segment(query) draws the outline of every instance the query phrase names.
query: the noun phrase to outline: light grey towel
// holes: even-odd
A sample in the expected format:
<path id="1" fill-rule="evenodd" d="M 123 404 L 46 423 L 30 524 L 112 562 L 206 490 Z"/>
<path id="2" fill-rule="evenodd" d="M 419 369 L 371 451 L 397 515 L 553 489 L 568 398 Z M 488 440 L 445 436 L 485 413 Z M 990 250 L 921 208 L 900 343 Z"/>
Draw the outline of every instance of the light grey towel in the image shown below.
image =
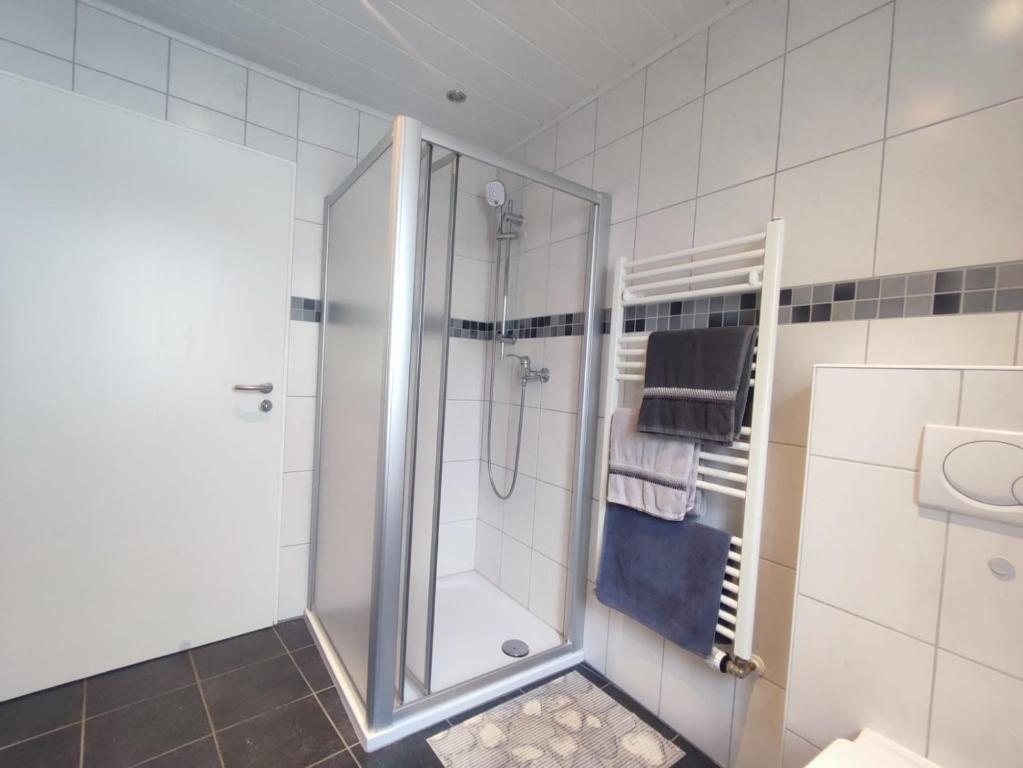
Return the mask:
<path id="1" fill-rule="evenodd" d="M 665 520 L 679 521 L 688 515 L 698 516 L 702 512 L 700 495 L 695 485 L 697 474 L 699 448 L 696 442 L 679 438 L 639 432 L 637 428 L 638 410 L 629 408 L 618 408 L 612 416 L 609 459 L 608 501 L 635 509 Z"/>

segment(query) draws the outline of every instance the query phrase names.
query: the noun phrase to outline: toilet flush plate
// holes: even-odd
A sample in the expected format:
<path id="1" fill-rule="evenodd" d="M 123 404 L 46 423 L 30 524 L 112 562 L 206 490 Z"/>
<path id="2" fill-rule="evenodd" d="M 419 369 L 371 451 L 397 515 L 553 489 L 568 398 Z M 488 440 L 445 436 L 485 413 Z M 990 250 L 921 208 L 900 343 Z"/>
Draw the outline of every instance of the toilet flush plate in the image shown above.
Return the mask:
<path id="1" fill-rule="evenodd" d="M 1023 433 L 938 425 L 925 425 L 920 467 L 919 505 L 1016 525 L 1023 526 Z"/>

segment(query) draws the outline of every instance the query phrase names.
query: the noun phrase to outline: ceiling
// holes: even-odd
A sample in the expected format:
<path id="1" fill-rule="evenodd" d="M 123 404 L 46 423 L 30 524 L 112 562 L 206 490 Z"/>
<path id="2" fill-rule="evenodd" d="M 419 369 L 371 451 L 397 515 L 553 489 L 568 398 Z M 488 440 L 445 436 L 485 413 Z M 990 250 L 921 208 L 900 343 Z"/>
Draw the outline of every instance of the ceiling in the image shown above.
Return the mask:
<path id="1" fill-rule="evenodd" d="M 739 0 L 110 0 L 113 4 L 196 39 L 338 95 L 391 114 L 410 114 L 436 127 L 495 148 L 508 147 L 664 49 L 698 31 Z M 444 99 L 448 89 L 462 89 L 469 97 L 463 105 L 453 105 Z"/>

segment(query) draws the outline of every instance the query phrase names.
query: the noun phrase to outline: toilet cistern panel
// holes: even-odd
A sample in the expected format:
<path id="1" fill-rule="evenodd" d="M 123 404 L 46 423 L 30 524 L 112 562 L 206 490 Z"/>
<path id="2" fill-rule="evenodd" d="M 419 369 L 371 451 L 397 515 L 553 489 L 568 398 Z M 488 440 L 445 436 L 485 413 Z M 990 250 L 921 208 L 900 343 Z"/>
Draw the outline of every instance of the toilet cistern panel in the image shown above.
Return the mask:
<path id="1" fill-rule="evenodd" d="M 919 504 L 926 506 L 1015 525 L 1023 526 L 1023 433 L 940 425 L 925 425 L 920 466 Z"/>

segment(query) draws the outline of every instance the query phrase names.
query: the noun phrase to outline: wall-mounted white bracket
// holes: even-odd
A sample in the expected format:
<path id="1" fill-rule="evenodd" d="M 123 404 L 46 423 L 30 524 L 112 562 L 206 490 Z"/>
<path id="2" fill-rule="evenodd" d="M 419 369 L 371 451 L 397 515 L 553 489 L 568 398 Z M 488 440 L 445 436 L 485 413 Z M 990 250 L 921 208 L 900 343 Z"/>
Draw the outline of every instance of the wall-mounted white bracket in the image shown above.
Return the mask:
<path id="1" fill-rule="evenodd" d="M 920 470 L 919 501 L 921 505 L 1023 527 L 1023 433 L 937 425 L 925 425 Z"/>

